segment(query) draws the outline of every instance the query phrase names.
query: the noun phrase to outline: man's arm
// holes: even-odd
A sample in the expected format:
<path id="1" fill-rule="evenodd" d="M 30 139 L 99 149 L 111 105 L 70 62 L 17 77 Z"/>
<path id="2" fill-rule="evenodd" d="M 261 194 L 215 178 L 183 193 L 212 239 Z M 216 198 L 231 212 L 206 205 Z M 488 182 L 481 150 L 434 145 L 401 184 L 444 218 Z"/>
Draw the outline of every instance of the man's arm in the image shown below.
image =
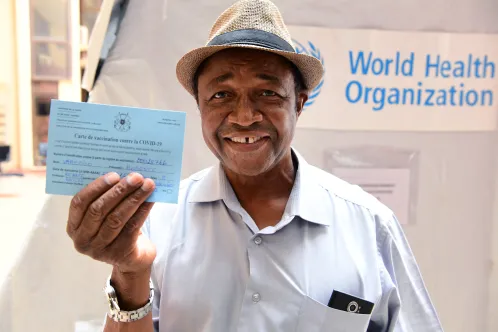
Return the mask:
<path id="1" fill-rule="evenodd" d="M 113 266 L 113 272 L 111 276 L 111 286 L 115 289 L 118 305 L 122 311 L 131 311 L 142 308 L 148 301 L 150 294 L 149 282 L 152 268 L 156 254 L 156 249 L 154 245 L 141 230 L 154 204 L 146 201 L 155 189 L 155 183 L 150 179 L 145 179 L 139 174 L 133 173 L 122 179 L 117 173 L 112 172 L 93 181 L 74 196 L 70 204 L 67 226 L 67 233 L 72 240 L 76 250 L 80 253 Z M 153 332 L 152 318 L 150 314 L 136 322 L 130 323 L 116 323 L 110 318 L 106 319 L 105 332 L 122 331 Z"/>
<path id="2" fill-rule="evenodd" d="M 391 218 L 385 221 L 381 221 L 378 233 L 379 242 L 378 247 L 382 261 L 381 276 L 383 291 L 382 298 L 376 305 L 368 331 L 373 332 L 389 331 L 400 332 L 412 332 L 425 331 L 438 332 L 443 330 L 422 278 L 420 271 L 405 235 L 396 217 Z"/>

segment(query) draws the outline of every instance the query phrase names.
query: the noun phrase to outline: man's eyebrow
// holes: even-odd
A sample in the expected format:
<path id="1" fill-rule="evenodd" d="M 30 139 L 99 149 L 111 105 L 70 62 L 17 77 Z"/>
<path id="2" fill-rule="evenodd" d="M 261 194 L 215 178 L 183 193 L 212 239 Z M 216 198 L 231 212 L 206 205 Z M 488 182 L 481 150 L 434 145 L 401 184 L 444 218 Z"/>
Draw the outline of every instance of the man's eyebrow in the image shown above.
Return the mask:
<path id="1" fill-rule="evenodd" d="M 212 79 L 208 84 L 208 86 L 211 86 L 216 84 L 220 84 L 234 77 L 234 74 L 232 73 L 226 73 Z"/>
<path id="2" fill-rule="evenodd" d="M 214 85 L 223 83 L 229 80 L 234 78 L 234 74 L 232 73 L 226 73 L 212 79 L 208 84 L 209 88 L 210 87 Z M 258 73 L 260 74 L 256 74 L 256 77 L 262 80 L 264 80 L 275 84 L 282 85 L 282 82 L 280 78 L 276 76 L 264 73 Z"/>

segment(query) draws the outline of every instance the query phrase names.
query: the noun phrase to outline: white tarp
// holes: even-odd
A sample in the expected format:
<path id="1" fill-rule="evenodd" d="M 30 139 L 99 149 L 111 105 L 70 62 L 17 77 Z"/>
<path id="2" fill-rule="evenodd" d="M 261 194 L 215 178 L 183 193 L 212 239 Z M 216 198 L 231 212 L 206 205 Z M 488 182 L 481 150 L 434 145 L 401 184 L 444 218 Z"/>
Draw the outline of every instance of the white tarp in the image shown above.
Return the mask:
<path id="1" fill-rule="evenodd" d="M 298 126 L 303 128 L 341 130 L 422 131 L 492 131 L 497 128 L 498 100 L 497 66 L 498 60 L 498 35 L 424 32 L 387 31 L 364 29 L 336 29 L 312 27 L 290 26 L 290 31 L 299 52 L 304 52 L 319 58 L 325 65 L 325 75 L 318 87 L 313 90 L 307 104 L 311 104 L 302 114 Z"/>
<path id="2" fill-rule="evenodd" d="M 375 132 L 302 129 L 297 130 L 294 146 L 312 163 L 323 168 L 325 161 L 325 152 L 331 149 L 364 146 L 381 146 L 419 151 L 420 159 L 418 170 L 417 222 L 404 227 L 445 329 L 453 332 L 486 331 L 489 283 L 490 250 L 497 137 L 495 132 L 453 133 Z M 206 147 L 202 138 L 199 118 L 194 100 L 178 84 L 175 77 L 175 63 L 186 51 L 205 43 L 211 25 L 217 17 L 233 1 L 189 0 L 131 0 L 117 36 L 90 99 L 102 103 L 187 111 L 183 177 L 214 163 L 214 158 Z M 0 321 L 0 331 L 24 332 L 75 331 L 76 322 L 95 321 L 104 317 L 107 307 L 101 291 L 110 268 L 76 253 L 65 233 L 65 226 L 69 200 L 65 197 L 50 197 L 38 218 L 37 225 L 16 268 L 12 271 L 7 290 L 1 295 L 0 310 L 5 313 Z M 347 29 L 355 28 L 460 32 L 469 33 L 498 33 L 498 3 L 494 0 L 462 0 L 448 1 L 416 0 L 406 1 L 384 0 L 375 1 L 275 0 L 282 12 L 287 24 Z"/>

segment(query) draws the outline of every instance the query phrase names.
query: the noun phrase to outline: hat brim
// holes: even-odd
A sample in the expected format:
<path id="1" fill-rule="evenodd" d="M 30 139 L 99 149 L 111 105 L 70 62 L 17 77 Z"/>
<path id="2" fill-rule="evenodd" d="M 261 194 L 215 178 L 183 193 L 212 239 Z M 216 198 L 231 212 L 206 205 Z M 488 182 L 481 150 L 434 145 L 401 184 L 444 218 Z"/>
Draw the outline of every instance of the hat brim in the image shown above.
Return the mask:
<path id="1" fill-rule="evenodd" d="M 189 52 L 184 55 L 177 64 L 176 70 L 177 78 L 181 84 L 189 93 L 195 97 L 193 88 L 194 84 L 193 80 L 196 72 L 202 62 L 212 55 L 222 50 L 232 48 L 246 48 L 260 50 L 280 55 L 292 62 L 298 69 L 301 73 L 307 90 L 312 91 L 320 82 L 324 73 L 324 69 L 320 60 L 312 56 L 305 54 L 271 49 L 259 46 L 243 44 L 234 44 L 230 45 L 221 45 L 200 47 Z"/>

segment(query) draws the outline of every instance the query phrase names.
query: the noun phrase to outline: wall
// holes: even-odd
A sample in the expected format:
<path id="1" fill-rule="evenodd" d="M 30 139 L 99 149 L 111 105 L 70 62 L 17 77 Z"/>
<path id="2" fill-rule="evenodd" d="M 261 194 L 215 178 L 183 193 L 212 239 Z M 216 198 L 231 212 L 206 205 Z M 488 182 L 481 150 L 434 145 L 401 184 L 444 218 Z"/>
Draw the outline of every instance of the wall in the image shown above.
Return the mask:
<path id="1" fill-rule="evenodd" d="M 6 169 L 15 168 L 19 166 L 19 153 L 18 124 L 17 88 L 16 71 L 16 55 L 15 32 L 15 23 L 14 0 L 4 0 L 0 2 L 0 42 L 2 46 L 2 52 L 0 52 L 0 113 L 4 112 L 5 129 L 5 143 L 11 146 L 11 161 L 2 166 Z M 2 142 L 3 137 L 0 137 L 0 145 Z"/>
<path id="2" fill-rule="evenodd" d="M 495 167 L 496 174 L 494 182 L 495 186 L 494 214 L 494 218 L 491 235 L 491 246 L 490 269 L 491 270 L 489 282 L 489 288 L 488 327 L 488 331 L 498 331 L 498 256 L 498 167 Z M 493 153 L 496 157 L 498 154 L 498 149 L 495 145 Z"/>
<path id="3" fill-rule="evenodd" d="M 32 105 L 31 70 L 31 46 L 30 17 L 29 15 L 30 11 L 29 0 L 15 0 L 16 24 L 17 59 L 18 89 L 19 127 L 20 161 L 21 168 L 28 168 L 32 167 L 34 163 L 33 148 L 33 128 Z"/>

